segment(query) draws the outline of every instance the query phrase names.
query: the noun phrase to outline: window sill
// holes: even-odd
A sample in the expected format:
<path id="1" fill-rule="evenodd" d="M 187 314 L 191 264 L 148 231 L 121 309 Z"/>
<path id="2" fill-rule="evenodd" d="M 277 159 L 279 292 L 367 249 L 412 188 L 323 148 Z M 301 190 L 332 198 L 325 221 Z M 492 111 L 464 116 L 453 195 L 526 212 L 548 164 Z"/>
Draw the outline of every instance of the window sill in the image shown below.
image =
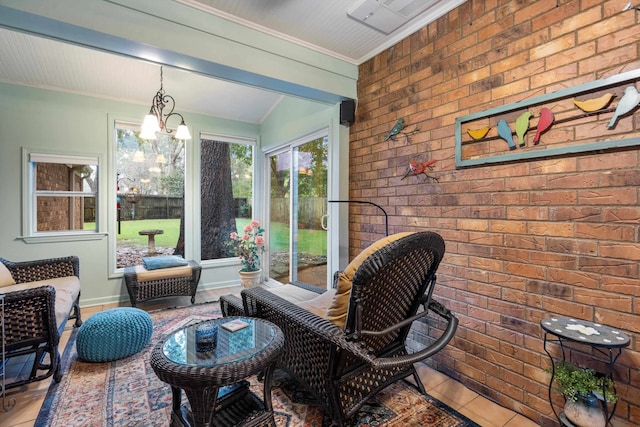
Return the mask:
<path id="1" fill-rule="evenodd" d="M 93 232 L 91 233 L 65 234 L 47 234 L 28 236 L 20 236 L 17 238 L 23 240 L 26 244 L 43 243 L 64 242 L 83 241 L 102 240 L 108 233 L 97 233 Z"/>

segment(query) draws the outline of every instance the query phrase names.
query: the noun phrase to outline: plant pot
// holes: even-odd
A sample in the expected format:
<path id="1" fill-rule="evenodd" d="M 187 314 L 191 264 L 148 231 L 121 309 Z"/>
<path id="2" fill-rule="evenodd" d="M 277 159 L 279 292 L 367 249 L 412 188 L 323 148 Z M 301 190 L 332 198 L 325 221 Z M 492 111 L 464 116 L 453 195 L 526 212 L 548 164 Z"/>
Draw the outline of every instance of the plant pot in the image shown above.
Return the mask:
<path id="1" fill-rule="evenodd" d="M 247 289 L 259 286 L 261 283 L 261 278 L 262 270 L 260 269 L 256 271 L 247 272 L 239 271 L 241 282 L 243 288 Z"/>
<path id="2" fill-rule="evenodd" d="M 605 427 L 606 423 L 604 413 L 598 400 L 592 393 L 590 396 L 581 397 L 575 402 L 568 400 L 565 404 L 564 409 L 564 413 L 567 419 L 577 427 Z"/>

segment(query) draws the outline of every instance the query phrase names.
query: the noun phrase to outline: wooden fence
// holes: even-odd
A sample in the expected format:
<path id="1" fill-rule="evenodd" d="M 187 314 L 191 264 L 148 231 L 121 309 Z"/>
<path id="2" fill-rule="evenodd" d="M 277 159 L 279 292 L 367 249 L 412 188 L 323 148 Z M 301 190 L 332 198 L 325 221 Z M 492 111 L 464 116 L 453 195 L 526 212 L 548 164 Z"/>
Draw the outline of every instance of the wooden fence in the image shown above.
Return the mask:
<path id="1" fill-rule="evenodd" d="M 153 196 L 144 196 L 136 203 L 128 202 L 124 194 L 120 194 L 120 218 L 123 222 L 127 220 L 160 219 L 179 219 L 183 208 L 183 198 L 179 197 Z M 299 203 L 299 227 L 310 229 L 321 229 L 322 215 L 326 213 L 327 207 L 327 198 L 300 198 Z M 289 219 L 290 200 L 287 198 L 271 199 L 271 221 L 288 223 Z M 245 198 L 235 198 L 236 218 L 251 218 L 251 203 Z M 95 198 L 86 198 L 84 208 L 85 222 L 95 222 Z"/>

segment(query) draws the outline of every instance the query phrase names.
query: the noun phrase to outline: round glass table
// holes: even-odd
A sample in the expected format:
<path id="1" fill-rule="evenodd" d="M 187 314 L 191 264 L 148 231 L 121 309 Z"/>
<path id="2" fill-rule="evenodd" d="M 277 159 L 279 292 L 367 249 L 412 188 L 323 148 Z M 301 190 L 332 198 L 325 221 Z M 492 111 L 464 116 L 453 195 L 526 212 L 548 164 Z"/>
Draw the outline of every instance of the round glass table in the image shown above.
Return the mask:
<path id="1" fill-rule="evenodd" d="M 218 426 L 235 425 L 258 426 L 275 426 L 271 401 L 271 388 L 273 365 L 284 344 L 284 335 L 276 325 L 262 319 L 243 317 L 228 317 L 202 322 L 177 330 L 156 345 L 152 351 L 150 363 L 158 378 L 171 386 L 173 399 L 171 425 L 188 426 Z M 247 377 L 264 372 L 263 400 L 259 398 L 249 390 Z M 191 409 L 182 404 L 182 390 L 186 395 Z"/>

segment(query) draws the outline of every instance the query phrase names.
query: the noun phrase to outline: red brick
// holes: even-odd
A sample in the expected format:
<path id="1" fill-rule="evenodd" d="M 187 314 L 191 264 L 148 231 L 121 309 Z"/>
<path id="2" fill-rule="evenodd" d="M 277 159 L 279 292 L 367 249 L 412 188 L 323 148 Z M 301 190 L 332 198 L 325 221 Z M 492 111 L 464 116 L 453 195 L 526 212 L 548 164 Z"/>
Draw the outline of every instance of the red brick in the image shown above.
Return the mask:
<path id="1" fill-rule="evenodd" d="M 573 224 L 569 223 L 561 223 L 538 221 L 530 221 L 528 227 L 528 232 L 534 235 L 545 236 L 573 237 L 575 233 Z"/>

